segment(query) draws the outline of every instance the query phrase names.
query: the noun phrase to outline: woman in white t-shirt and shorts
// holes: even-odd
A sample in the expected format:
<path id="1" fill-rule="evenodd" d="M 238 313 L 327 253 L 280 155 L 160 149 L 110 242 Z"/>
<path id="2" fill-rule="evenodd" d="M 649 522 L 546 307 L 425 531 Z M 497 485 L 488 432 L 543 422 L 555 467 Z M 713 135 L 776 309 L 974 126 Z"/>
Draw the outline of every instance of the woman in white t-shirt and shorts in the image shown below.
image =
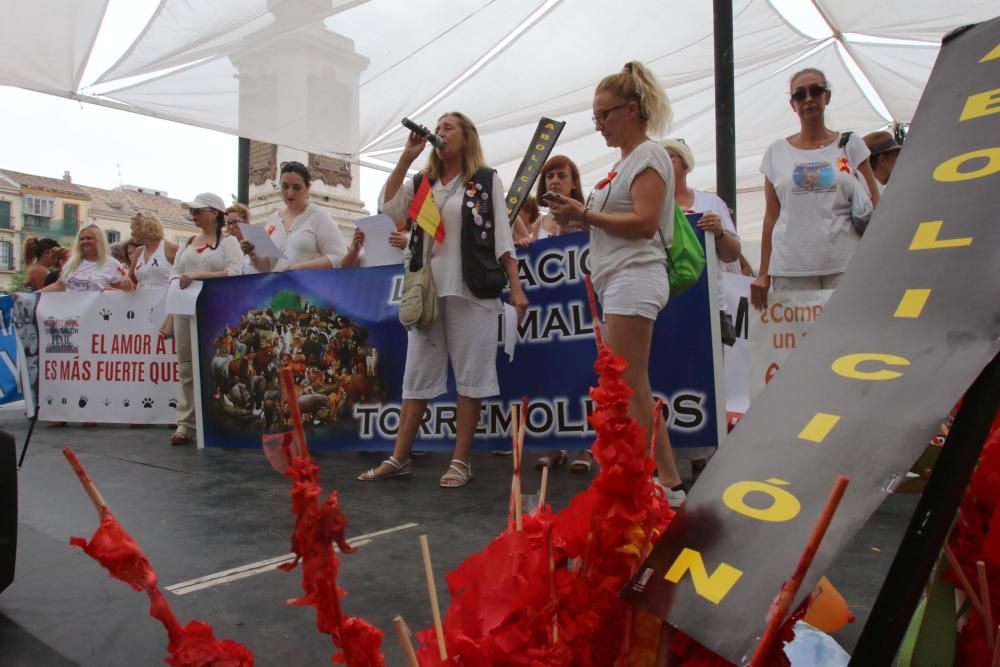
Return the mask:
<path id="1" fill-rule="evenodd" d="M 620 148 L 621 158 L 610 174 L 595 187 L 588 206 L 565 196 L 549 203 L 550 210 L 560 225 L 580 221 L 590 230 L 591 277 L 603 308 L 611 349 L 629 363 L 623 378 L 634 393 L 629 400 L 629 412 L 648 433 L 652 433 L 654 405 L 648 371 L 650 348 L 655 320 L 670 298 L 663 242 L 671 243 L 673 225 L 674 173 L 666 151 L 647 135 L 662 133 L 670 116 L 669 101 L 651 73 L 640 62 L 628 62 L 621 72 L 605 77 L 596 88 L 593 103 L 595 126 L 610 147 Z M 657 432 L 655 457 L 659 478 L 673 507 L 681 504 L 685 497 L 671 448 L 665 421 L 656 424 Z"/>
<path id="2" fill-rule="evenodd" d="M 765 210 L 762 234 L 760 272 L 751 284 L 751 302 L 758 309 L 766 308 L 768 291 L 834 289 L 838 284 L 861 237 L 851 224 L 851 196 L 855 169 L 861 173 L 876 207 L 880 198 L 868 160 L 869 151 L 860 135 L 851 134 L 845 145 L 841 146 L 843 134 L 825 127 L 825 110 L 831 98 L 830 87 L 823 72 L 812 67 L 796 72 L 790 80 L 790 105 L 799 117 L 800 132 L 772 144 L 765 153 L 760 170 L 765 176 Z"/>

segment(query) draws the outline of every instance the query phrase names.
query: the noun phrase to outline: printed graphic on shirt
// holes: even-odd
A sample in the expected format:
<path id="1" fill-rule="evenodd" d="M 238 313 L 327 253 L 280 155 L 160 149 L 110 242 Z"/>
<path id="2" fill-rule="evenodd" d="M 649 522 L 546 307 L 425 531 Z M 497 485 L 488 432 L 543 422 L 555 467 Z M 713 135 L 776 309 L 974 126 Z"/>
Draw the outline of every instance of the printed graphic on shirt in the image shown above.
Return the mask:
<path id="1" fill-rule="evenodd" d="M 796 163 L 793 175 L 794 186 L 791 194 L 808 194 L 830 192 L 835 191 L 836 187 L 835 180 L 835 171 L 833 165 L 827 161 L 819 161 L 815 162 Z"/>

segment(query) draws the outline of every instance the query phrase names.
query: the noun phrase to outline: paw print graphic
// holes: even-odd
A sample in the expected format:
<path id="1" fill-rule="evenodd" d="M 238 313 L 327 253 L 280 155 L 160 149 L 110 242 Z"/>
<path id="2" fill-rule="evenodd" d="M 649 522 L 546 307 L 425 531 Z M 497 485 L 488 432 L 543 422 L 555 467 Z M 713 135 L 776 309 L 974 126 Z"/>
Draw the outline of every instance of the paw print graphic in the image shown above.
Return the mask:
<path id="1" fill-rule="evenodd" d="M 176 408 L 178 404 L 178 402 L 176 398 L 170 398 L 168 402 L 168 406 L 172 408 Z"/>
<path id="2" fill-rule="evenodd" d="M 152 398 L 147 397 L 142 399 L 142 404 L 144 408 L 152 408 L 154 401 Z"/>
<path id="3" fill-rule="evenodd" d="M 99 315 L 105 320 L 109 320 L 112 314 L 112 312 L 106 309 L 102 309 L 99 311 Z"/>
<path id="4" fill-rule="evenodd" d="M 61 404 L 63 405 L 67 405 L 68 403 L 68 401 L 66 397 L 62 397 L 64 398 L 61 398 Z"/>
<path id="5" fill-rule="evenodd" d="M 82 394 L 79 398 L 78 405 L 80 408 L 85 408 L 89 400 L 87 396 L 83 395 Z"/>
<path id="6" fill-rule="evenodd" d="M 126 314 L 126 318 L 131 320 L 135 318 L 135 313 L 133 310 L 129 310 Z"/>
<path id="7" fill-rule="evenodd" d="M 52 405 L 55 398 L 48 394 L 45 398 L 46 402 L 48 405 Z"/>
<path id="8" fill-rule="evenodd" d="M 122 403 L 123 407 L 129 407 L 131 403 L 130 402 L 129 398 L 125 397 L 127 398 L 123 398 Z"/>
<path id="9" fill-rule="evenodd" d="M 111 402 L 109 398 L 106 397 L 103 402 L 104 406 L 107 407 L 109 406 Z"/>

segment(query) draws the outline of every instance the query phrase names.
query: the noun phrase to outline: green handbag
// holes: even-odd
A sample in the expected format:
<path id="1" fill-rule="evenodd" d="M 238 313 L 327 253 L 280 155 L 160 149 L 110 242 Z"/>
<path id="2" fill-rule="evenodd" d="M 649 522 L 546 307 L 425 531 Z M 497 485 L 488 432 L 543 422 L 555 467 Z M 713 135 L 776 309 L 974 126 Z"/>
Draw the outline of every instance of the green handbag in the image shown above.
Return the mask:
<path id="1" fill-rule="evenodd" d="M 696 234 L 683 210 L 674 203 L 674 216 L 673 237 L 671 245 L 667 246 L 662 231 L 658 229 L 661 241 L 664 245 L 671 298 L 679 295 L 686 291 L 698 281 L 705 267 L 706 261 L 704 250 Z"/>

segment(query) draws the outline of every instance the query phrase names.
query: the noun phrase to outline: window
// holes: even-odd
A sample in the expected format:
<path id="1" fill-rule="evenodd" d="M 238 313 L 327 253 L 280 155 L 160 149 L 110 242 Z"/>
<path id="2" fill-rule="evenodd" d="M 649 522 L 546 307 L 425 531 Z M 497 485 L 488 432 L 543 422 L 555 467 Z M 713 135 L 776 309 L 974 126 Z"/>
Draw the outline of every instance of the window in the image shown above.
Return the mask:
<path id="1" fill-rule="evenodd" d="M 0 228 L 11 229 L 13 227 L 10 215 L 10 202 L 6 201 L 0 201 Z"/>
<path id="2" fill-rule="evenodd" d="M 64 204 L 63 209 L 63 215 L 64 227 L 75 230 L 78 224 L 79 206 L 74 204 Z"/>
<path id="3" fill-rule="evenodd" d="M 111 244 L 120 242 L 121 236 L 120 232 L 113 230 L 106 231 L 106 236 L 108 244 Z"/>
<path id="4" fill-rule="evenodd" d="M 34 195 L 25 195 L 23 198 L 23 214 L 49 218 L 54 217 L 54 210 L 55 200 L 51 198 Z"/>
<path id="5" fill-rule="evenodd" d="M 25 213 L 24 218 L 24 223 L 25 227 L 33 229 L 44 229 L 48 231 L 50 219 L 48 218 L 32 215 Z"/>
<path id="6" fill-rule="evenodd" d="M 14 271 L 13 243 L 9 241 L 0 241 L 0 270 Z"/>

